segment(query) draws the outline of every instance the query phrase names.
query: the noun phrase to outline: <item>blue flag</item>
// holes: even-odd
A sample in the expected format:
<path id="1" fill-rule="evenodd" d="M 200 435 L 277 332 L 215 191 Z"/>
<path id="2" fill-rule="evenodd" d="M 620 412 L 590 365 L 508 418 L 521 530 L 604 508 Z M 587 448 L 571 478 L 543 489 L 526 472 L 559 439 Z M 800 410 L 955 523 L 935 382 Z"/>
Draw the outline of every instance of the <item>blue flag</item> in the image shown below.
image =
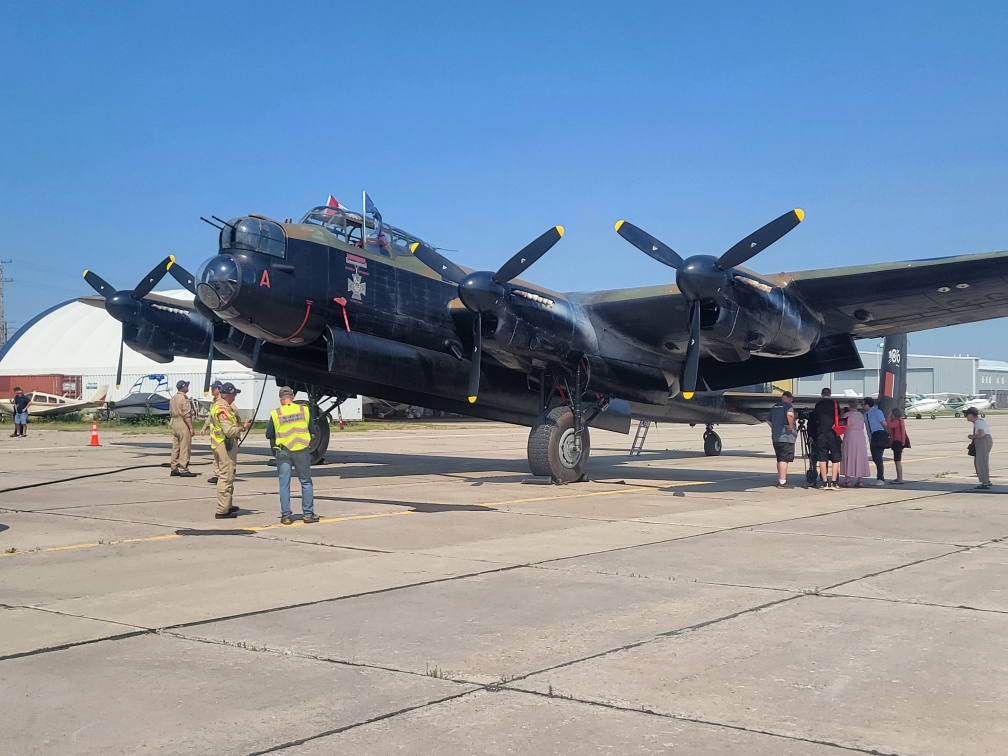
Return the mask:
<path id="1" fill-rule="evenodd" d="M 369 240 L 378 241 L 381 237 L 383 233 L 382 218 L 380 213 L 375 205 L 365 191 L 364 194 L 365 216 L 370 213 L 373 218 L 375 229 L 373 236 L 368 237 Z"/>

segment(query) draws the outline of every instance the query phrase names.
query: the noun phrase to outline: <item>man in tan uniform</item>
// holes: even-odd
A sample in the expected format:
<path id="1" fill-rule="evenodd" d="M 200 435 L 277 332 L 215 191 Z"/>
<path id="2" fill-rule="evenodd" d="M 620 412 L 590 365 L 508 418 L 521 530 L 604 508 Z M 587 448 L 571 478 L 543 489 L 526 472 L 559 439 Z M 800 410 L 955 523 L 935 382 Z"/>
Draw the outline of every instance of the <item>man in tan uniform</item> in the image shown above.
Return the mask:
<path id="1" fill-rule="evenodd" d="M 210 388 L 212 399 L 212 403 L 216 402 L 220 396 L 220 389 L 223 385 L 221 381 L 217 380 L 210 384 Z M 212 476 L 208 478 L 207 483 L 215 485 L 218 481 L 219 472 L 215 455 L 212 455 Z M 202 438 L 207 431 L 212 429 L 213 423 L 212 417 L 208 414 L 200 432 Z M 211 440 L 211 446 L 212 452 L 216 444 Z"/>
<path id="2" fill-rule="evenodd" d="M 219 398 L 210 408 L 211 417 L 214 421 L 211 432 L 211 443 L 215 443 L 214 454 L 218 470 L 216 519 L 233 518 L 237 516 L 238 507 L 233 505 L 233 491 L 237 460 L 238 441 L 243 431 L 251 426 L 251 420 L 242 423 L 233 405 L 236 395 L 241 391 L 229 382 L 222 385 Z"/>
<path id="3" fill-rule="evenodd" d="M 169 409 L 171 420 L 173 438 L 171 460 L 171 476 L 188 477 L 197 477 L 188 469 L 190 460 L 191 446 L 191 440 L 194 435 L 194 431 L 191 418 L 192 414 L 191 404 L 187 394 L 189 385 L 188 381 L 180 380 L 177 384 L 177 393 L 169 400 Z"/>

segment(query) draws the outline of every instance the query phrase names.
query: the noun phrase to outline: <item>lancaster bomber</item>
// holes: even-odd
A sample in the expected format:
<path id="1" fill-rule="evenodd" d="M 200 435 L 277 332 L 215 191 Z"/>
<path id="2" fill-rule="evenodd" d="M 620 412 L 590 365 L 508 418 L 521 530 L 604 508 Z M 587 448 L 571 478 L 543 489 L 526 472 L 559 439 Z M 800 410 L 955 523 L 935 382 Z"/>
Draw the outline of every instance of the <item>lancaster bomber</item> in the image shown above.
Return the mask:
<path id="1" fill-rule="evenodd" d="M 528 460 L 533 473 L 564 483 L 583 479 L 590 452 L 589 426 L 628 433 L 632 416 L 644 420 L 704 424 L 707 454 L 721 451 L 713 423 L 757 421 L 774 400 L 766 395 L 725 391 L 729 388 L 863 367 L 853 341 L 1008 316 L 1008 252 L 764 275 L 742 266 L 803 221 L 801 209 L 786 213 L 718 255 L 683 256 L 631 222 L 617 222 L 616 232 L 631 244 L 674 270 L 674 283 L 637 288 L 569 293 L 551 291 L 518 278 L 564 236 L 562 226 L 552 227 L 491 272 L 463 268 L 418 237 L 382 222 L 378 212 L 352 212 L 334 203 L 312 209 L 297 223 L 254 214 L 218 221 L 219 253 L 201 266 L 197 279 L 168 257 L 132 292 L 116 292 L 92 273 L 84 276 L 105 298 L 106 309 L 124 323 L 124 343 L 166 361 L 174 354 L 222 354 L 307 392 L 313 404 L 357 394 L 529 426 Z M 168 272 L 196 296 L 193 302 L 170 300 L 150 290 Z M 315 441 L 315 459 L 329 442 L 324 408 Z"/>

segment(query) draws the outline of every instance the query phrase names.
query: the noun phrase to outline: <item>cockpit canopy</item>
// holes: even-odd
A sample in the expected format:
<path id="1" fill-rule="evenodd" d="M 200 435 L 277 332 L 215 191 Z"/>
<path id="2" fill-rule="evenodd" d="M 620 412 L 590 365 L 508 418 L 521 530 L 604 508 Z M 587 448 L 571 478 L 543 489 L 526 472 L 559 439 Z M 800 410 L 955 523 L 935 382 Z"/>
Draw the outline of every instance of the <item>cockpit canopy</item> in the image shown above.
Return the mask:
<path id="1" fill-rule="evenodd" d="M 341 207 L 318 206 L 307 213 L 300 223 L 322 226 L 340 240 L 350 245 L 361 247 L 361 233 L 362 217 L 360 213 L 350 212 Z M 376 239 L 375 234 L 378 230 L 373 221 L 367 220 L 367 250 L 388 256 L 394 255 L 409 255 L 411 245 L 419 239 L 401 230 L 384 223 L 381 224 L 381 232 Z"/>
<path id="2" fill-rule="evenodd" d="M 285 258 L 286 242 L 286 236 L 280 225 L 268 219 L 256 217 L 233 218 L 220 232 L 220 250 L 224 250 L 236 248 L 259 252 L 280 258 Z"/>

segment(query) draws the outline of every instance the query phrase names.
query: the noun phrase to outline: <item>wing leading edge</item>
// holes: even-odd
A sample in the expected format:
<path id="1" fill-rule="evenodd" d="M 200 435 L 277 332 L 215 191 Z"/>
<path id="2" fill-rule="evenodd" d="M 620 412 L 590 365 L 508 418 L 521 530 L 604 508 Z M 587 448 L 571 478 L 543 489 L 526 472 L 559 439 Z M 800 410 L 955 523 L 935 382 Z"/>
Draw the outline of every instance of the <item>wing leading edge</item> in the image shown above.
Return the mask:
<path id="1" fill-rule="evenodd" d="M 1008 316 L 1008 251 L 991 253 L 801 272 L 785 275 L 789 279 L 788 288 L 795 288 L 824 318 L 824 335 L 848 334 L 858 338 L 872 338 Z"/>

